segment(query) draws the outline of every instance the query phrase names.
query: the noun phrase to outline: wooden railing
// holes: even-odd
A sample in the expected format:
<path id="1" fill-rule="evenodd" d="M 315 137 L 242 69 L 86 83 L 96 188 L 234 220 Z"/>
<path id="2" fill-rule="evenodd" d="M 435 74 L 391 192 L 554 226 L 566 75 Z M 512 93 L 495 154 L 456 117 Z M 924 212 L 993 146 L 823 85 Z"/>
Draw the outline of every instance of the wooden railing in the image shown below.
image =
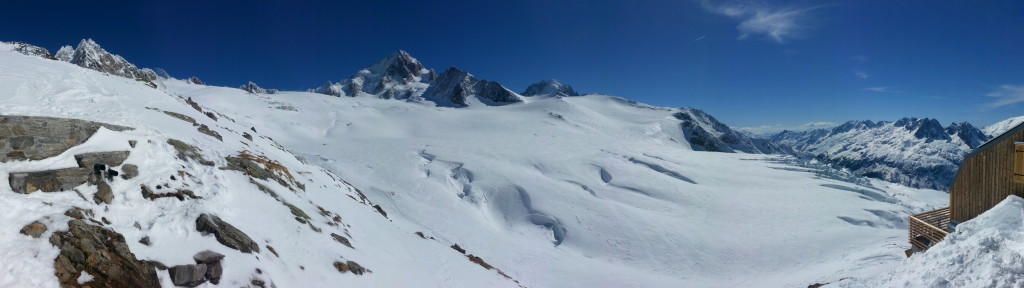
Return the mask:
<path id="1" fill-rule="evenodd" d="M 950 219 L 950 208 L 948 207 L 913 215 L 908 217 L 908 236 L 910 244 L 921 250 L 925 250 L 933 246 L 944 239 L 949 233 L 948 231 Z"/>

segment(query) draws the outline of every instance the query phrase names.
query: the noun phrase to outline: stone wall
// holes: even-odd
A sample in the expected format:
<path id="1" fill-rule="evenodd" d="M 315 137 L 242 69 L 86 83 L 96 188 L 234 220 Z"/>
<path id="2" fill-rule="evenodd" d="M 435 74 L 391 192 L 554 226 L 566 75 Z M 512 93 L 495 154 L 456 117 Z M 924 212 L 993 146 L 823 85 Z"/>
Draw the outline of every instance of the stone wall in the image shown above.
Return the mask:
<path id="1" fill-rule="evenodd" d="M 102 123 L 73 119 L 46 117 L 24 116 L 0 116 L 0 163 L 15 160 L 39 160 L 59 155 L 70 148 L 83 143 L 101 127 L 116 131 L 131 130 L 127 127 Z"/>

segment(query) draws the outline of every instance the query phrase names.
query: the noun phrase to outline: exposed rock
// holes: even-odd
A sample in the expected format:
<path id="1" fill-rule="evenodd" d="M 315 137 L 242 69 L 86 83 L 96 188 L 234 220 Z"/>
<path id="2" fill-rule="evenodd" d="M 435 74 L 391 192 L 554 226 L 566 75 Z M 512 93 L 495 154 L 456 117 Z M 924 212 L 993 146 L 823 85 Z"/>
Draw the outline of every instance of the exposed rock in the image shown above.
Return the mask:
<path id="1" fill-rule="evenodd" d="M 357 263 L 353 261 L 349 261 L 345 262 L 335 261 L 333 264 L 338 271 L 343 273 L 351 271 L 354 274 L 358 275 L 362 275 L 368 271 L 363 267 Z"/>
<path id="2" fill-rule="evenodd" d="M 509 90 L 496 82 L 479 79 L 472 75 L 455 67 L 451 67 L 440 75 L 437 79 L 424 93 L 424 97 L 435 102 L 440 106 L 445 106 L 464 107 L 469 105 L 468 99 L 473 97 L 487 105 L 501 105 L 513 103 L 518 103 L 523 101 L 519 95 Z"/>
<path id="3" fill-rule="evenodd" d="M 462 248 L 456 243 L 451 246 L 451 248 L 463 254 L 467 253 L 465 252 L 467 251 L 463 248 Z"/>
<path id="4" fill-rule="evenodd" d="M 98 182 L 98 190 L 94 196 L 94 201 L 98 204 L 101 202 L 108 204 L 112 204 L 113 196 L 111 188 L 106 182 Z"/>
<path id="5" fill-rule="evenodd" d="M 338 242 L 344 245 L 354 249 L 354 248 L 351 244 L 348 239 L 343 236 L 340 235 L 335 233 L 331 233 L 331 236 Z"/>
<path id="6" fill-rule="evenodd" d="M 373 205 L 373 209 L 374 207 L 378 213 L 379 213 L 386 218 L 388 218 L 387 214 L 378 204 L 374 204 L 376 205 Z"/>
<path id="7" fill-rule="evenodd" d="M 211 264 L 207 264 L 207 269 L 205 277 L 209 282 L 216 285 L 220 282 L 223 272 L 223 268 L 222 263 L 218 261 Z"/>
<path id="8" fill-rule="evenodd" d="M 148 189 L 145 185 L 142 185 L 141 191 L 144 198 L 154 200 L 159 198 L 172 197 L 176 198 L 180 201 L 184 201 L 186 197 L 187 198 L 194 199 L 203 199 L 203 197 L 196 196 L 193 191 L 186 189 L 179 189 L 174 192 L 162 193 L 154 193 Z M 157 185 L 158 190 L 162 186 Z"/>
<path id="9" fill-rule="evenodd" d="M 209 250 L 205 250 L 198 253 L 193 256 L 194 261 L 198 264 L 210 264 L 218 262 L 222 260 L 225 256 L 225 255 Z"/>
<path id="10" fill-rule="evenodd" d="M 75 157 L 79 167 L 94 167 L 95 164 L 102 164 L 108 167 L 118 166 L 122 164 L 126 158 L 130 155 L 130 151 L 116 151 L 112 152 L 100 152 L 77 154 Z"/>
<path id="11" fill-rule="evenodd" d="M 243 132 L 243 137 L 249 140 L 249 141 L 253 141 L 253 137 L 249 134 L 245 132 Z"/>
<path id="12" fill-rule="evenodd" d="M 195 119 L 192 117 L 185 115 L 169 111 L 163 111 L 165 114 L 189 123 L 193 125 L 193 126 L 198 125 Z"/>
<path id="13" fill-rule="evenodd" d="M 132 164 L 124 164 L 121 169 L 122 169 L 122 178 L 126 180 L 131 179 L 138 176 L 139 172 L 138 173 L 138 168 L 136 165 Z"/>
<path id="14" fill-rule="evenodd" d="M 88 209 L 84 209 L 77 207 L 73 207 L 69 209 L 64 213 L 65 215 L 75 219 L 83 220 L 87 218 L 91 217 L 94 215 L 92 210 Z"/>
<path id="15" fill-rule="evenodd" d="M 143 236 L 139 241 L 139 243 L 143 244 L 147 246 L 150 246 L 151 244 L 149 236 Z"/>
<path id="16" fill-rule="evenodd" d="M 178 151 L 177 156 L 179 159 L 186 160 L 190 159 L 198 162 L 203 165 L 212 166 L 215 164 L 211 161 L 207 160 L 198 152 L 198 148 L 187 144 L 179 140 L 173 139 L 168 139 L 168 143 Z"/>
<path id="17" fill-rule="evenodd" d="M 555 79 L 547 79 L 530 85 L 522 94 L 524 96 L 546 95 L 559 96 L 579 96 L 580 94 L 575 91 L 571 86 L 561 83 Z"/>
<path id="18" fill-rule="evenodd" d="M 8 42 L 15 46 L 15 51 L 25 55 L 41 57 L 41 58 L 53 60 L 57 60 L 47 49 L 37 46 L 21 42 Z"/>
<path id="19" fill-rule="evenodd" d="M 199 126 L 198 131 L 204 134 L 208 135 L 217 139 L 221 141 L 223 141 L 222 136 L 217 132 L 210 129 L 207 125 L 203 124 Z"/>
<path id="20" fill-rule="evenodd" d="M 250 93 L 257 94 L 266 94 L 267 92 L 266 90 L 258 86 L 258 85 L 251 81 L 248 82 L 248 83 L 239 87 L 239 89 L 243 90 Z"/>
<path id="21" fill-rule="evenodd" d="M 131 148 L 135 148 L 137 144 L 137 140 L 129 140 L 128 142 Z"/>
<path id="22" fill-rule="evenodd" d="M 11 173 L 9 180 L 13 192 L 26 194 L 38 191 L 49 192 L 66 191 L 88 182 L 92 174 L 90 170 L 86 168 L 68 168 L 54 170 L 33 172 Z"/>
<path id="23" fill-rule="evenodd" d="M 265 157 L 253 155 L 244 150 L 238 157 L 230 156 L 224 159 L 229 163 L 223 169 L 240 171 L 252 177 L 262 180 L 273 179 L 283 186 L 290 187 L 289 182 L 295 183 L 294 179 L 288 169 L 275 160 L 271 160 Z"/>
<path id="24" fill-rule="evenodd" d="M 38 221 L 34 222 L 24 226 L 20 231 L 20 233 L 26 235 L 30 236 L 34 238 L 39 238 L 47 229 L 46 225 Z"/>
<path id="25" fill-rule="evenodd" d="M 191 84 L 203 85 L 207 85 L 204 82 L 197 77 L 195 76 L 191 76 L 191 77 L 187 79 L 187 82 Z"/>
<path id="26" fill-rule="evenodd" d="M 261 248 L 251 238 L 241 231 L 230 224 L 213 215 L 205 214 L 201 214 L 196 221 L 196 227 L 197 231 L 207 233 L 212 233 L 220 243 L 230 248 L 238 250 L 244 253 L 259 252 Z"/>
<path id="27" fill-rule="evenodd" d="M 83 271 L 95 277 L 89 284 L 94 287 L 160 287 L 159 279 L 152 265 L 136 259 L 125 242 L 123 235 L 97 226 L 87 224 L 81 220 L 74 219 L 68 222 L 70 230 L 54 232 L 48 241 L 61 250 L 54 263 L 56 275 L 62 287 L 79 287 L 77 279 Z"/>
<path id="28" fill-rule="evenodd" d="M 177 286 L 194 287 L 206 282 L 207 264 L 190 264 L 188 265 L 180 265 L 172 267 L 167 270 L 173 283 Z"/>
<path id="29" fill-rule="evenodd" d="M 127 78 L 146 81 L 156 80 L 157 76 L 155 71 L 144 68 L 140 69 L 120 56 L 108 52 L 91 39 L 83 39 L 78 45 L 70 56 L 60 55 L 60 58 L 68 58 L 70 63 L 86 68 Z"/>

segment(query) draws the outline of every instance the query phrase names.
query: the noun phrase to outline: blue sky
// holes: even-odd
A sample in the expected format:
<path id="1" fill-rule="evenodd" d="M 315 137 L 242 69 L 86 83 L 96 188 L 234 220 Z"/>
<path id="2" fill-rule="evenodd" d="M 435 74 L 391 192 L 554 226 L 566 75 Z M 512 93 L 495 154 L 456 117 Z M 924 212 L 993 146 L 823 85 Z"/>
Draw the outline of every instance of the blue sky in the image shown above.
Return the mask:
<path id="1" fill-rule="evenodd" d="M 519 92 L 540 79 L 556 78 L 580 91 L 616 95 L 655 105 L 699 107 L 733 127 L 759 127 L 758 131 L 805 127 L 804 123 L 833 123 L 851 120 L 895 120 L 902 117 L 932 117 L 944 123 L 967 121 L 981 127 L 1024 112 L 1024 1 L 979 1 L 535 1 L 353 1 L 135 1 L 94 3 L 90 1 L 5 3 L 0 40 L 30 42 L 54 51 L 62 45 L 76 45 L 81 38 L 92 38 L 107 49 L 143 67 L 159 67 L 180 78 L 194 75 L 213 85 L 238 86 L 250 80 L 270 89 L 301 90 L 340 80 L 395 51 L 404 49 L 429 67 L 440 71 L 453 65 Z"/>

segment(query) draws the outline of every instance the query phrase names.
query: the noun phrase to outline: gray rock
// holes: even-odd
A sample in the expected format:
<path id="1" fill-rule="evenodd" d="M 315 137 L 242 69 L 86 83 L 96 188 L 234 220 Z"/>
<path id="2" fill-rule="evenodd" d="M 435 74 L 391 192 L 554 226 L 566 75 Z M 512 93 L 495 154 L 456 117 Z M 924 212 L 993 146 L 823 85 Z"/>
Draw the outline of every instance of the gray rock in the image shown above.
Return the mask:
<path id="1" fill-rule="evenodd" d="M 335 240 L 340 243 L 351 248 L 354 248 L 346 237 L 340 235 L 335 233 L 331 233 L 331 235 L 334 239 Z"/>
<path id="2" fill-rule="evenodd" d="M 190 264 L 188 265 L 180 265 L 169 268 L 168 271 L 173 284 L 177 286 L 194 287 L 206 282 L 207 264 Z"/>
<path id="3" fill-rule="evenodd" d="M 59 155 L 71 147 L 82 144 L 101 127 L 117 131 L 128 130 L 132 128 L 95 122 L 62 118 L 26 116 L 0 116 L 0 162 L 5 162 L 13 160 L 39 160 Z"/>
<path id="4" fill-rule="evenodd" d="M 220 219 L 219 217 L 207 214 L 201 214 L 196 221 L 196 227 L 197 231 L 207 233 L 212 233 L 220 243 L 230 248 L 238 250 L 244 253 L 260 252 L 260 249 L 257 243 L 244 233 L 230 224 Z"/>
<path id="5" fill-rule="evenodd" d="M 198 253 L 193 256 L 193 258 L 197 264 L 209 264 L 216 263 L 223 259 L 225 255 L 209 250 L 205 250 Z"/>
<path id="6" fill-rule="evenodd" d="M 139 174 L 137 165 L 131 164 L 124 164 L 121 169 L 122 169 L 122 175 L 121 173 L 122 178 L 126 180 L 131 179 L 135 177 Z"/>
<path id="7" fill-rule="evenodd" d="M 130 152 L 128 151 L 116 151 L 112 152 L 102 152 L 86 153 L 74 155 L 79 167 L 94 167 L 95 164 L 101 164 L 112 167 L 121 165 L 125 159 L 129 156 Z"/>
<path id="8" fill-rule="evenodd" d="M 222 262 L 219 261 L 211 264 L 207 264 L 207 269 L 205 277 L 210 283 L 218 285 L 223 273 Z"/>
<path id="9" fill-rule="evenodd" d="M 98 204 L 101 202 L 108 204 L 112 204 L 113 196 L 111 188 L 106 182 L 98 182 L 98 190 L 94 196 L 94 201 Z"/>
<path id="10" fill-rule="evenodd" d="M 9 182 L 13 191 L 17 193 L 27 194 L 38 191 L 49 192 L 66 191 L 88 182 L 92 172 L 90 169 L 82 168 L 66 168 L 62 169 L 34 172 L 12 173 L 10 175 Z"/>
<path id="11" fill-rule="evenodd" d="M 86 224 L 84 221 L 75 219 L 68 222 L 69 227 L 68 231 L 58 231 L 53 233 L 49 239 L 50 243 L 61 250 L 54 262 L 55 273 L 61 287 L 80 287 L 77 280 L 83 271 L 93 276 L 93 280 L 89 284 L 93 287 L 160 287 L 160 281 L 152 264 L 137 260 L 125 242 L 124 236 L 116 232 L 98 226 Z"/>

